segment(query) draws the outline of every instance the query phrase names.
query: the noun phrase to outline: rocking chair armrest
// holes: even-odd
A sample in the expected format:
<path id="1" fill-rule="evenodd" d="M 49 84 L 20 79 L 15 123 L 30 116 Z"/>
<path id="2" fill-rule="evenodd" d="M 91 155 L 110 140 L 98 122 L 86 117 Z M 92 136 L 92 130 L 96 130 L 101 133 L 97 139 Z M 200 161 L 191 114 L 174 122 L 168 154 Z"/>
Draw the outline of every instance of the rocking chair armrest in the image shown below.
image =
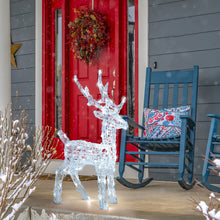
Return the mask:
<path id="1" fill-rule="evenodd" d="M 123 119 L 127 121 L 131 126 L 141 128 L 139 129 L 145 130 L 145 128 L 137 123 L 130 117 L 127 115 L 121 115 Z"/>
<path id="2" fill-rule="evenodd" d="M 187 120 L 187 124 L 190 126 L 190 130 L 191 128 L 192 130 L 195 125 L 195 121 L 188 115 L 180 115 L 180 119 L 182 120 L 186 119 Z"/>
<path id="3" fill-rule="evenodd" d="M 213 118 L 220 119 L 220 115 L 212 114 L 207 114 L 208 117 Z"/>

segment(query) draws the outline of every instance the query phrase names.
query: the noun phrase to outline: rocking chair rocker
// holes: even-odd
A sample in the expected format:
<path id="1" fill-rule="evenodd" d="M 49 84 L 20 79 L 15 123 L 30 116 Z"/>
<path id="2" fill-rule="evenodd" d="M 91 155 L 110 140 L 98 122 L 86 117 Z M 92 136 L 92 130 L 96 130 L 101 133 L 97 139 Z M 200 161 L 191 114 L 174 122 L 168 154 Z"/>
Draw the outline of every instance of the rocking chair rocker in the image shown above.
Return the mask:
<path id="1" fill-rule="evenodd" d="M 144 102 L 144 110 L 142 126 L 138 124 L 128 116 L 123 116 L 125 120 L 127 120 L 129 124 L 142 130 L 142 135 L 139 137 L 129 134 L 127 130 L 122 130 L 120 151 L 119 170 L 119 177 L 116 178 L 120 183 L 130 188 L 136 188 L 143 187 L 151 182 L 153 178 L 148 178 L 144 179 L 144 169 L 157 168 L 178 169 L 178 182 L 181 187 L 187 190 L 192 188 L 195 183 L 193 176 L 194 154 L 196 113 L 197 103 L 198 73 L 198 66 L 194 66 L 194 68 L 190 70 L 166 71 L 158 71 L 152 72 L 151 68 L 146 68 L 146 76 Z M 155 162 L 145 161 L 145 155 L 165 155 L 165 156 L 177 158 L 178 162 L 173 163 Z M 138 175 L 138 183 L 129 181 L 123 177 L 125 169 L 125 167 L 129 167 L 136 171 Z M 179 128 L 170 126 L 170 121 L 178 117 Z M 127 162 L 126 158 L 128 155 L 136 160 L 134 161 Z M 137 150 L 131 151 L 127 150 L 129 145 L 131 145 Z M 164 122 L 166 116 L 168 121 Z M 160 124 L 163 126 L 156 126 Z M 152 123 L 156 121 L 158 123 Z"/>
<path id="2" fill-rule="evenodd" d="M 209 134 L 206 151 L 204 163 L 202 175 L 203 179 L 202 181 L 202 185 L 209 189 L 209 190 L 220 193 L 220 187 L 218 187 L 209 183 L 208 182 L 208 178 L 210 174 L 210 170 L 215 170 L 217 169 L 214 165 L 212 161 L 213 159 L 218 158 L 220 157 L 220 135 L 217 135 L 218 128 L 218 124 L 220 119 L 220 115 L 210 114 L 206 115 L 211 118 L 211 122 Z"/>

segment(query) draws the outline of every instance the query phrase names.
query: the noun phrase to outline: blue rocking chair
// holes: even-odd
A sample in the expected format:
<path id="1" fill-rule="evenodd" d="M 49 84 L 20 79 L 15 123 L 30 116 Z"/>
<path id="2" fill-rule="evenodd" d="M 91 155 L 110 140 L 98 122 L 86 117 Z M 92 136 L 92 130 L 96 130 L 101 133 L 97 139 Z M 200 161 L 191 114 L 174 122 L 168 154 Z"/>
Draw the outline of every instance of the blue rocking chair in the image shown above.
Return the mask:
<path id="1" fill-rule="evenodd" d="M 136 188 L 143 187 L 151 182 L 153 178 L 148 178 L 144 179 L 144 169 L 156 168 L 160 169 L 164 168 L 171 169 L 178 169 L 178 182 L 182 188 L 187 190 L 192 188 L 196 182 L 193 177 L 194 155 L 195 133 L 196 126 L 195 125 L 196 119 L 198 76 L 198 66 L 194 66 L 194 68 L 189 70 L 167 71 L 156 71 L 152 72 L 152 69 L 148 67 L 146 70 L 146 76 L 144 102 L 144 109 L 154 109 L 154 112 L 169 114 L 172 109 L 177 111 L 185 106 L 190 106 L 190 111 L 184 114 L 179 113 L 180 128 L 179 126 L 179 135 L 153 137 L 145 136 L 146 116 L 144 112 L 143 117 L 143 124 L 139 125 L 128 116 L 122 116 L 128 121 L 131 126 L 141 129 L 142 133 L 141 138 L 131 134 L 126 130 L 122 130 L 120 151 L 119 168 L 119 177 L 116 178 L 120 183 L 130 188 Z M 162 155 L 166 157 L 173 157 L 177 158 L 177 162 L 173 163 L 155 162 L 145 161 L 145 155 Z M 123 178 L 125 167 L 129 167 L 137 172 L 137 181 L 131 181 Z M 128 155 L 135 160 L 128 162 L 126 159 Z M 130 145 L 137 150 L 128 151 L 129 145 Z M 155 109 L 164 109 L 162 110 L 157 110 Z"/>
<path id="2" fill-rule="evenodd" d="M 211 122 L 209 134 L 208 138 L 206 151 L 203 169 L 202 176 L 203 177 L 202 181 L 202 185 L 203 185 L 210 190 L 216 192 L 220 193 L 220 187 L 218 187 L 214 185 L 207 183 L 208 179 L 211 170 L 217 170 L 217 169 L 212 162 L 213 159 L 216 158 L 220 158 L 220 135 L 217 135 L 218 128 L 218 124 L 220 119 L 220 115 L 210 114 L 206 115 L 211 118 Z"/>

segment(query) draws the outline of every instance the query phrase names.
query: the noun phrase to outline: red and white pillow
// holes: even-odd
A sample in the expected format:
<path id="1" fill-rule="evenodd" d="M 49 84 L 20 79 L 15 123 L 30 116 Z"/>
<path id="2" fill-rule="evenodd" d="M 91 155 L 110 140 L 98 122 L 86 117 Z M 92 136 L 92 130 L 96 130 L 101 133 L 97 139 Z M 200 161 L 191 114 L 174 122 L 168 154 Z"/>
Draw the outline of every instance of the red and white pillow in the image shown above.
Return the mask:
<path id="1" fill-rule="evenodd" d="M 147 138 L 154 138 L 152 139 L 159 138 L 171 138 L 180 136 L 181 132 L 181 122 L 180 115 L 188 115 L 190 110 L 190 106 L 183 106 L 175 108 L 163 109 L 159 110 L 155 109 L 144 108 L 145 130 L 143 136 Z"/>

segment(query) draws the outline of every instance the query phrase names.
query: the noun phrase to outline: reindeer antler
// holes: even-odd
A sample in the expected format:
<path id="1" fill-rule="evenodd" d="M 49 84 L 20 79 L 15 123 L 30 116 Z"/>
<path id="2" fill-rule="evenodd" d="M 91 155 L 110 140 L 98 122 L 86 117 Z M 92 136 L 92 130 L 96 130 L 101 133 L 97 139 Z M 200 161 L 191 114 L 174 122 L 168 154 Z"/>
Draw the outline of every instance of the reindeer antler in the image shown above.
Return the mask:
<path id="1" fill-rule="evenodd" d="M 98 79 L 97 86 L 99 89 L 101 96 L 101 100 L 100 98 L 99 103 L 106 103 L 106 100 L 110 100 L 109 96 L 108 95 L 108 83 L 106 83 L 105 87 L 102 82 L 102 70 L 99 70 L 98 73 Z M 112 100 L 111 101 L 112 103 Z"/>
<path id="2" fill-rule="evenodd" d="M 99 89 L 100 93 L 102 97 L 100 101 L 98 102 L 105 103 L 106 103 L 106 100 L 110 101 L 109 105 L 116 107 L 118 110 L 119 111 L 121 110 L 123 106 L 126 101 L 126 97 L 122 97 L 122 100 L 120 104 L 118 105 L 114 104 L 112 100 L 109 98 L 108 93 L 108 83 L 106 83 L 105 87 L 102 82 L 102 72 L 100 69 L 98 72 L 99 76 L 98 74 L 98 81 L 97 85 Z"/>
<path id="3" fill-rule="evenodd" d="M 89 90 L 87 86 L 86 86 L 84 90 L 81 84 L 80 84 L 76 75 L 74 75 L 74 80 L 77 85 L 79 89 L 82 93 L 88 100 L 88 101 L 87 105 L 91 106 L 92 105 L 100 109 L 104 108 L 92 97 L 92 96 L 89 92 Z"/>
<path id="4" fill-rule="evenodd" d="M 123 97 L 121 103 L 118 105 L 114 104 L 112 100 L 109 98 L 108 93 L 108 83 L 104 86 L 102 82 L 102 72 L 100 69 L 98 72 L 98 80 L 97 85 L 99 89 L 101 95 L 101 99 L 98 101 L 95 100 L 89 92 L 87 85 L 84 90 L 82 86 L 79 82 L 76 75 L 74 76 L 74 80 L 82 93 L 88 100 L 88 104 L 89 106 L 92 105 L 102 110 L 104 108 L 108 108 L 112 107 L 113 109 L 117 109 L 118 113 L 120 111 L 124 104 L 127 98 Z M 101 103 L 104 103 L 105 105 L 106 106 L 102 106 Z"/>
<path id="5" fill-rule="evenodd" d="M 117 107 L 119 111 L 121 110 L 123 106 L 126 101 L 126 97 L 122 97 L 122 101 L 121 102 Z"/>

